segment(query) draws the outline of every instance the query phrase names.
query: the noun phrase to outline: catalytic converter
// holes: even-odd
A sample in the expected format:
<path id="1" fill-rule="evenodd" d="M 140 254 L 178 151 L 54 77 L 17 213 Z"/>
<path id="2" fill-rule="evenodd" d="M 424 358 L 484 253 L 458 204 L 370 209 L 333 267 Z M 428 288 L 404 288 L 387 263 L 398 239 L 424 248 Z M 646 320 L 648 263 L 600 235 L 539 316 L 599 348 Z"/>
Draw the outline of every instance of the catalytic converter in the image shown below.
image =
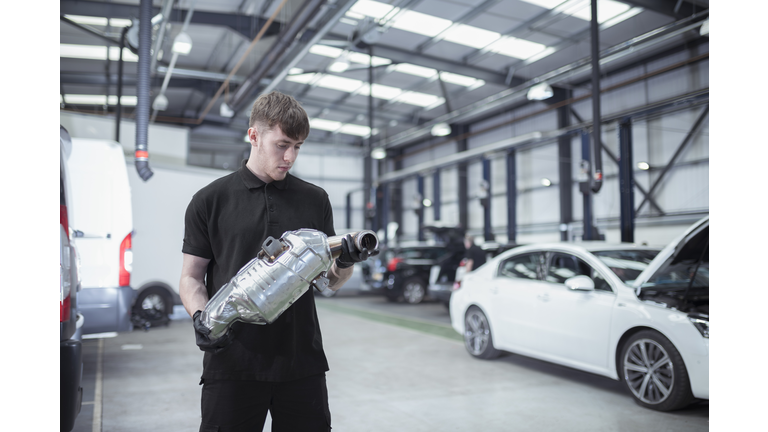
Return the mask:
<path id="1" fill-rule="evenodd" d="M 209 337 L 213 339 L 223 336 L 235 321 L 241 321 L 246 323 L 263 325 L 272 323 L 312 286 L 322 292 L 328 290 L 329 281 L 326 275 L 334 260 L 342 254 L 342 239 L 347 235 L 327 237 L 322 231 L 307 229 L 284 232 L 279 240 L 269 236 L 262 245 L 262 250 L 210 299 L 200 316 L 202 324 L 211 330 Z M 350 234 L 353 238 L 354 247 L 359 251 L 365 248 L 372 251 L 378 248 L 378 239 L 373 231 L 364 230 Z"/>

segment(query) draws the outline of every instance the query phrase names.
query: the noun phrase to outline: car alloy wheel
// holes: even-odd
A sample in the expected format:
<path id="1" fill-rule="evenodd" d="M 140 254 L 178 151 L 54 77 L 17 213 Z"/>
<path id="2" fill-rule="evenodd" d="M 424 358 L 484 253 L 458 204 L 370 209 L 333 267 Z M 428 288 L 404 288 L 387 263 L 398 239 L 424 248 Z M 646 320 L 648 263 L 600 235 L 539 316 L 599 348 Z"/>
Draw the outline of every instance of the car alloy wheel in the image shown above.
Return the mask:
<path id="1" fill-rule="evenodd" d="M 403 296 L 406 302 L 410 304 L 418 304 L 424 299 L 425 295 L 425 289 L 424 285 L 421 280 L 416 278 L 413 278 L 406 281 L 403 288 Z"/>
<path id="2" fill-rule="evenodd" d="M 144 318 L 151 321 L 162 319 L 165 315 L 165 302 L 161 294 L 151 293 L 144 298 L 141 303 L 141 311 Z"/>
<path id="3" fill-rule="evenodd" d="M 473 306 L 469 308 L 465 317 L 465 325 L 464 336 L 465 346 L 467 350 L 472 356 L 483 359 L 489 359 L 497 357 L 499 353 L 493 345 L 493 340 L 489 323 L 484 313 L 477 306 Z"/>
<path id="4" fill-rule="evenodd" d="M 693 399 L 687 372 L 681 356 L 672 344 L 666 338 L 654 331 L 646 330 L 637 333 L 630 338 L 625 345 L 621 355 L 621 362 L 622 378 L 637 402 L 643 406 L 662 411 L 668 411 L 681 408 L 689 404 Z"/>

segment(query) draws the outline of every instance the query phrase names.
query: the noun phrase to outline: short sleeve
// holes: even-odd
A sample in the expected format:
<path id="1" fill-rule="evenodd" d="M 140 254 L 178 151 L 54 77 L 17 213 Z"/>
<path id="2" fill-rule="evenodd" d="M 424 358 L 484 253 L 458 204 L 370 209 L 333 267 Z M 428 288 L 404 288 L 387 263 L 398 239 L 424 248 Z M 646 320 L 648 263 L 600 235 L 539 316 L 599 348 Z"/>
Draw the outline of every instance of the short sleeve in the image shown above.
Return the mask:
<path id="1" fill-rule="evenodd" d="M 182 251 L 183 253 L 197 256 L 208 259 L 212 259 L 213 257 L 210 238 L 208 230 L 208 214 L 205 204 L 198 194 L 195 194 L 187 208 L 185 215 L 184 235 Z"/>
<path id="2" fill-rule="evenodd" d="M 323 231 L 327 236 L 331 237 L 336 235 L 334 226 L 333 215 L 332 207 L 327 193 L 324 194 L 325 201 L 323 207 L 323 218 L 324 216 L 323 225 Z"/>

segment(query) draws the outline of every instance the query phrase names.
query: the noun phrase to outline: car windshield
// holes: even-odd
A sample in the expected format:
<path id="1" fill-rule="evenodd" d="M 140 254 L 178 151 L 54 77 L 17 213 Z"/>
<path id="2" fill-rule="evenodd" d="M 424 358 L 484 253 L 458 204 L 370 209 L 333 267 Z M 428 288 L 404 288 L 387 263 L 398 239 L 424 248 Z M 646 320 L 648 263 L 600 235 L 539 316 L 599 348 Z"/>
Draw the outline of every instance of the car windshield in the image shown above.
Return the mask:
<path id="1" fill-rule="evenodd" d="M 625 284 L 635 280 L 656 256 L 661 250 L 610 250 L 606 251 L 596 251 L 592 253 L 608 266 Z"/>

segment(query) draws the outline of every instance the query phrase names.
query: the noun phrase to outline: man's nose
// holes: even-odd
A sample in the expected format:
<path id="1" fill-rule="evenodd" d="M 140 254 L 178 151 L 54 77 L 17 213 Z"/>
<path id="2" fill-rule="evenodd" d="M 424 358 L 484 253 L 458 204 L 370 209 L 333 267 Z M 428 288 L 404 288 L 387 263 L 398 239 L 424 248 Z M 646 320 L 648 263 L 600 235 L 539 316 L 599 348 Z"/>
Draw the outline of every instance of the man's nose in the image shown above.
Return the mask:
<path id="1" fill-rule="evenodd" d="M 293 163 L 296 159 L 297 153 L 296 149 L 292 147 L 290 147 L 285 151 L 284 156 L 284 160 L 287 162 Z"/>

